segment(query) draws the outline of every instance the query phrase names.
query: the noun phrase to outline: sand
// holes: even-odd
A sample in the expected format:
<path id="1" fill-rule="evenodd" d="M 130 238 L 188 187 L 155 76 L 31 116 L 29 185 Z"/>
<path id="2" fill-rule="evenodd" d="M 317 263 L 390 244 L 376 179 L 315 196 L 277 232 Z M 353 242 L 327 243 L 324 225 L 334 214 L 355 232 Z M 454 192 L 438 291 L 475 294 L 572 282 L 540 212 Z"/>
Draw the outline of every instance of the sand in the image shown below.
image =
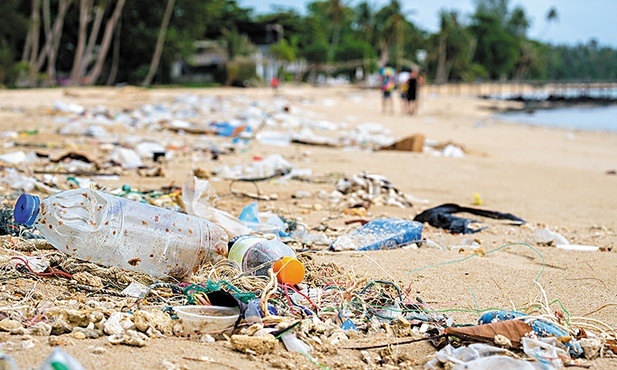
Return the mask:
<path id="1" fill-rule="evenodd" d="M 445 247 L 463 245 L 476 240 L 485 252 L 513 243 L 485 256 L 477 256 L 462 262 L 448 263 L 470 255 L 453 250 L 441 250 L 429 247 L 360 253 L 331 253 L 324 251 L 314 253 L 315 262 L 332 262 L 374 279 L 394 280 L 438 309 L 450 310 L 455 323 L 473 323 L 478 319 L 477 309 L 522 307 L 541 297 L 543 288 L 549 301 L 559 300 L 572 316 L 583 316 L 603 306 L 607 307 L 588 316 L 603 321 L 613 328 L 617 327 L 615 295 L 617 284 L 613 269 L 617 262 L 617 177 L 606 172 L 617 169 L 617 133 L 573 131 L 500 122 L 486 109 L 489 104 L 466 93 L 429 87 L 422 91 L 419 113 L 414 116 L 401 115 L 399 101 L 395 101 L 396 114 L 381 114 L 379 92 L 348 87 L 326 88 L 283 86 L 279 93 L 288 100 L 292 113 L 297 110 L 331 122 L 348 122 L 351 126 L 368 122 L 378 123 L 391 130 L 396 138 L 420 132 L 435 142 L 452 142 L 464 148 L 465 158 L 438 156 L 428 153 L 347 150 L 294 144 L 286 147 L 267 146 L 254 142 L 238 153 L 223 156 L 216 162 L 206 157 L 183 153 L 167 164 L 165 178 L 141 178 L 132 172 L 106 185 L 112 187 L 128 184 L 146 190 L 172 184 L 180 185 L 197 168 L 210 170 L 223 164 L 250 163 L 253 157 L 279 153 L 299 168 L 310 168 L 315 175 L 340 174 L 351 175 L 367 171 L 385 176 L 402 191 L 429 201 L 409 208 L 388 206 L 370 207 L 368 218 L 383 216 L 411 218 L 424 209 L 444 203 L 473 206 L 475 193 L 483 200 L 481 207 L 514 214 L 526 220 L 528 224 L 518 227 L 499 221 L 481 219 L 489 228 L 474 235 L 453 235 L 427 225 L 422 235 Z M 143 348 L 108 345 L 106 339 L 76 340 L 68 337 L 64 350 L 76 357 L 86 368 L 175 368 L 218 368 L 315 368 L 307 359 L 279 348 L 274 355 L 252 356 L 233 352 L 225 341 L 208 344 L 177 338 L 153 339 Z M 92 88 L 86 89 L 0 90 L 0 130 L 39 130 L 39 134 L 25 139 L 37 142 L 65 141 L 55 131 L 56 125 L 48 114 L 55 100 L 91 106 L 134 107 L 144 103 L 164 101 L 181 94 L 216 95 L 243 95 L 250 99 L 273 101 L 272 91 L 265 89 L 165 89 L 144 90 L 130 87 L 119 89 Z M 344 226 L 344 220 L 354 218 L 330 212 L 325 201 L 313 195 L 321 190 L 332 191 L 334 185 L 290 181 L 283 184 L 268 182 L 260 184 L 262 192 L 278 194 L 278 200 L 260 202 L 260 208 L 275 211 L 287 217 L 295 217 L 312 227 L 323 223 L 333 228 L 352 230 L 354 226 Z M 45 337 L 34 337 L 34 348 L 22 350 L 5 346 L 4 351 L 16 359 L 21 368 L 36 368 L 52 348 Z M 603 251 L 593 252 L 565 251 L 535 243 L 534 234 L 545 227 L 562 234 L 573 244 L 599 246 Z M 329 367 L 366 368 L 359 351 L 339 348 L 336 353 L 317 353 L 315 359 Z M 426 342 L 391 347 L 386 354 L 392 356 L 406 354 L 418 369 L 435 349 Z M 251 200 L 229 196 L 227 180 L 212 183 L 221 197 L 217 206 L 236 215 Z M 386 343 L 386 335 L 352 339 L 340 346 L 352 346 L 362 343 Z M 0 341 L 19 344 L 22 338 L 0 332 Z M 601 359 L 591 363 L 599 368 L 617 366 L 613 360 Z M 297 200 L 290 197 L 299 190 L 311 191 L 312 197 Z M 96 154 L 96 148 L 90 144 L 77 141 L 75 147 Z M 105 347 L 103 355 L 92 352 L 95 347 Z M 177 137 L 189 145 L 194 137 Z M 26 280 L 19 283 L 31 288 L 34 281 Z M 5 144 L 0 153 L 14 151 Z M 14 139 L 1 138 L 3 145 Z"/>

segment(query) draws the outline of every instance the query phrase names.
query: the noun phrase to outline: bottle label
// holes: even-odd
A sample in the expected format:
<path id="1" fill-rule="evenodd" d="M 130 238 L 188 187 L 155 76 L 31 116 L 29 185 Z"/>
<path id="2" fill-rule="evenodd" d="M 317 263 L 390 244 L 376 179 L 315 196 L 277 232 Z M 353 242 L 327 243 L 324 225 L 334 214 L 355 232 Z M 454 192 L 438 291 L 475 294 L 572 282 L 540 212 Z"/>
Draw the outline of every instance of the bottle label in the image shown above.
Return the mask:
<path id="1" fill-rule="evenodd" d="M 264 240 L 263 238 L 252 236 L 247 235 L 245 236 L 239 236 L 229 251 L 228 255 L 228 259 L 232 260 L 237 262 L 241 267 L 243 262 L 244 257 L 248 250 L 254 245 Z"/>

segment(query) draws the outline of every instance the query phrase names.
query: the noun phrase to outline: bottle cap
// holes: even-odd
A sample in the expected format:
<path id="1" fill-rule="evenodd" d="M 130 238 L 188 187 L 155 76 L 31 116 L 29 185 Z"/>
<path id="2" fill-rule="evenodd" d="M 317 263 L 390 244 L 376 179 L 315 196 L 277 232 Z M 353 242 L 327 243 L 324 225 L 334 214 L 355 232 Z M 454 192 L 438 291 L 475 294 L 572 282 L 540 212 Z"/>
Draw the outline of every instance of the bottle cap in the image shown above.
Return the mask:
<path id="1" fill-rule="evenodd" d="M 40 197 L 24 193 L 18 199 L 15 206 L 14 213 L 14 218 L 17 223 L 24 224 L 31 227 L 34 223 L 38 215 L 40 206 Z"/>
<path id="2" fill-rule="evenodd" d="M 299 283 L 304 279 L 305 273 L 305 267 L 300 261 L 295 258 L 287 256 L 284 256 L 279 260 L 273 263 L 273 269 L 277 276 L 278 283 L 284 284 L 295 285 Z"/>

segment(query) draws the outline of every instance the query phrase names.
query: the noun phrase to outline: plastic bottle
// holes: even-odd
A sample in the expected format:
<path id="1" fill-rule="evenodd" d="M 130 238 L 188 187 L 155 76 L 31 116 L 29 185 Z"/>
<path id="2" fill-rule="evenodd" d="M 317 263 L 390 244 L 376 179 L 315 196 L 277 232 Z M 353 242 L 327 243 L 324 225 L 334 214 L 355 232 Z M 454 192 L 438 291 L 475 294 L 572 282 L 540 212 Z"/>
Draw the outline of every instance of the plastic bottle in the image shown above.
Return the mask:
<path id="1" fill-rule="evenodd" d="M 412 243 L 422 241 L 422 236 L 423 224 L 419 222 L 392 218 L 381 218 L 372 221 L 357 229 L 353 232 L 349 234 L 340 236 L 331 244 L 330 249 L 335 251 L 346 250 L 358 250 L 362 251 L 398 248 Z"/>
<path id="2" fill-rule="evenodd" d="M 84 260 L 157 276 L 168 276 L 182 278 L 197 270 L 203 263 L 216 262 L 227 254 L 227 236 L 222 228 L 204 219 L 133 201 L 95 190 L 82 188 L 60 192 L 42 200 L 30 194 L 22 194 L 17 201 L 14 212 L 15 221 L 28 225 L 34 225 L 56 249 Z"/>
<path id="3" fill-rule="evenodd" d="M 246 235 L 241 235 L 232 240 L 230 243 L 232 245 L 229 251 L 228 258 L 238 263 L 244 272 L 251 273 L 255 275 L 268 276 L 268 272 L 271 266 L 277 276 L 278 283 L 294 285 L 299 283 L 304 279 L 305 269 L 302 263 L 296 259 L 296 256 L 293 250 L 285 244 L 277 240 L 270 240 L 258 237 Z"/>
<path id="4" fill-rule="evenodd" d="M 67 370 L 84 370 L 84 367 L 78 361 L 63 350 L 59 347 L 55 347 L 52 351 L 50 355 L 45 359 L 44 363 L 40 366 L 39 370 L 54 370 L 58 369 Z"/>

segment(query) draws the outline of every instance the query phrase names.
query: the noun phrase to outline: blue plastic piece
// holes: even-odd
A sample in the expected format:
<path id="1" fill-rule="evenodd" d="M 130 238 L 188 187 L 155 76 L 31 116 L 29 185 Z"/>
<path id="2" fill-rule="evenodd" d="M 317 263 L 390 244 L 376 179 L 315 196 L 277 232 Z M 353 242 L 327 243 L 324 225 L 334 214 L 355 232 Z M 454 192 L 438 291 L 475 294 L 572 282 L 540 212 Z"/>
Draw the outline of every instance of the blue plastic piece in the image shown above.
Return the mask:
<path id="1" fill-rule="evenodd" d="M 355 324 L 348 318 L 342 323 L 341 328 L 344 330 L 357 330 L 357 328 Z"/>
<path id="2" fill-rule="evenodd" d="M 38 216 L 39 211 L 40 207 L 40 197 L 24 193 L 18 199 L 15 206 L 14 213 L 14 218 L 17 223 L 24 224 L 28 226 L 32 226 Z"/>
<path id="3" fill-rule="evenodd" d="M 238 219 L 251 229 L 262 232 L 273 233 L 282 238 L 288 237 L 291 233 L 286 232 L 287 226 L 283 220 L 278 215 L 270 215 L 266 222 L 261 222 L 259 217 L 258 202 L 253 202 L 244 207 L 239 216 Z"/>
<path id="4" fill-rule="evenodd" d="M 253 299 L 248 302 L 246 310 L 244 314 L 246 319 L 253 317 L 252 322 L 260 322 L 263 317 L 260 306 L 260 299 Z M 277 308 L 269 304 L 267 304 L 268 315 L 273 315 L 275 316 L 279 314 Z"/>
<path id="5" fill-rule="evenodd" d="M 551 322 L 533 317 L 529 317 L 521 320 L 531 326 L 532 330 L 540 337 L 558 337 L 556 338 L 570 337 L 570 334 L 558 326 Z M 483 314 L 478 321 L 480 325 L 489 323 L 509 320 L 522 317 L 527 317 L 527 314 L 515 311 L 500 310 L 502 311 L 491 311 Z M 570 354 L 574 357 L 581 357 L 583 354 L 583 350 L 579 342 L 573 338 L 569 341 L 563 344 L 568 348 Z"/>
<path id="6" fill-rule="evenodd" d="M 250 204 L 243 208 L 239 217 L 239 220 L 245 223 L 256 223 L 256 224 L 260 223 L 259 216 L 258 208 L 258 204 L 255 202 L 250 203 Z"/>
<path id="7" fill-rule="evenodd" d="M 391 218 L 380 218 L 372 221 L 357 229 L 349 235 L 345 235 L 334 241 L 329 249 L 338 250 L 337 243 L 346 245 L 339 249 L 354 249 L 362 251 L 389 249 L 398 248 L 422 240 L 422 236 L 423 224 L 415 221 Z"/>
<path id="8" fill-rule="evenodd" d="M 211 124 L 216 130 L 217 134 L 220 136 L 227 137 L 231 137 L 233 134 L 236 127 L 227 122 L 215 122 Z"/>

